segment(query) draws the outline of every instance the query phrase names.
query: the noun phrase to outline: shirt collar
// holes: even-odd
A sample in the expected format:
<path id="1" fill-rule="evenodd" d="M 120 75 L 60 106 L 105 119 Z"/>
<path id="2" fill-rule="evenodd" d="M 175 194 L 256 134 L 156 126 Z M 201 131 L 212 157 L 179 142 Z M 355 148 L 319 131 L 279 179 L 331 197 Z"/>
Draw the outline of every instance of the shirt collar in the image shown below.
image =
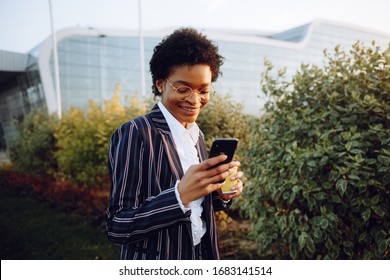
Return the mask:
<path id="1" fill-rule="evenodd" d="M 199 137 L 200 131 L 199 127 L 198 126 L 195 122 L 187 124 L 187 128 L 184 127 L 166 108 L 161 101 L 160 102 L 159 100 L 158 105 L 163 115 L 167 122 L 172 134 L 176 144 L 177 143 L 178 143 L 184 134 L 184 133 L 189 132 L 191 137 L 196 145 L 197 142 Z"/>

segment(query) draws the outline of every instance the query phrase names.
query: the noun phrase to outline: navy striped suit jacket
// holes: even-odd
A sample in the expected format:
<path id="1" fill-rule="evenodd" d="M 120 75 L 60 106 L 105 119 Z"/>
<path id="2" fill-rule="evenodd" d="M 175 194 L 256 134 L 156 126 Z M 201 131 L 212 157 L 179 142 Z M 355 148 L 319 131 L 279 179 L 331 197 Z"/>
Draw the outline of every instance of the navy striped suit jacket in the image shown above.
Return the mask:
<path id="1" fill-rule="evenodd" d="M 124 124 L 115 131 L 111 138 L 109 154 L 109 170 L 111 185 L 109 206 L 107 212 L 107 233 L 110 240 L 115 243 L 121 245 L 120 259 L 196 259 L 192 238 L 190 215 L 190 211 L 183 213 L 175 195 L 174 187 L 176 183 L 184 174 L 181 165 L 169 127 L 160 109 L 155 105 L 151 112 Z M 228 205 L 221 201 L 215 192 L 206 196 L 203 205 L 203 218 L 206 223 L 207 231 L 202 241 L 202 246 L 208 250 L 207 255 L 209 259 L 219 259 L 217 235 L 214 212 L 228 207 Z M 207 157 L 203 134 L 201 132 L 197 146 L 198 153 L 201 161 Z"/>

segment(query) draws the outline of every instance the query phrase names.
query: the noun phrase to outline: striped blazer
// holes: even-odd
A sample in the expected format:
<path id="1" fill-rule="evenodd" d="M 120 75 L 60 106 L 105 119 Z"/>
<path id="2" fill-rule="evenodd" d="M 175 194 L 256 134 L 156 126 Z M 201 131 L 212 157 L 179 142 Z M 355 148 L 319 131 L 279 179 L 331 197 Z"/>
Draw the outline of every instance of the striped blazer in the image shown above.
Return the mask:
<path id="1" fill-rule="evenodd" d="M 124 124 L 115 131 L 111 138 L 109 153 L 109 171 L 111 183 L 109 206 L 107 210 L 107 231 L 108 237 L 113 243 L 121 245 L 120 259 L 196 259 L 195 250 L 192 239 L 190 215 L 190 211 L 183 213 L 177 200 L 174 189 L 175 183 L 184 175 L 181 165 L 169 127 L 159 107 L 155 105 L 153 109 L 148 113 Z M 216 224 L 213 212 L 229 207 L 221 200 L 215 192 L 206 196 L 203 205 L 202 217 L 206 224 L 207 231 L 202 240 L 202 246 L 208 250 L 207 254 L 210 259 L 219 259 Z M 203 134 L 200 133 L 197 149 L 201 161 L 207 157 Z"/>

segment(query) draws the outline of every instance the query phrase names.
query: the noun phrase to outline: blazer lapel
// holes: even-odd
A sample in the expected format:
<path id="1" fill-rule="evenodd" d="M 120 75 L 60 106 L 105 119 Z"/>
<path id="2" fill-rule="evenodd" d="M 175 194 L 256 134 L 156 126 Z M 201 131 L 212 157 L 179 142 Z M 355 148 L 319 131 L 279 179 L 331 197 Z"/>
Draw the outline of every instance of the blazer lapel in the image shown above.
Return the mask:
<path id="1" fill-rule="evenodd" d="M 167 122 L 157 104 L 153 108 L 149 114 L 150 117 L 161 136 L 164 148 L 166 152 L 169 164 L 171 168 L 173 174 L 176 180 L 180 180 L 184 174 L 181 164 L 180 159 L 175 146 L 172 134 L 170 130 Z"/>
<path id="2" fill-rule="evenodd" d="M 199 137 L 198 140 L 196 144 L 196 148 L 198 152 L 198 156 L 201 162 L 207 159 L 207 153 L 204 140 L 204 136 L 202 132 L 200 131 Z"/>

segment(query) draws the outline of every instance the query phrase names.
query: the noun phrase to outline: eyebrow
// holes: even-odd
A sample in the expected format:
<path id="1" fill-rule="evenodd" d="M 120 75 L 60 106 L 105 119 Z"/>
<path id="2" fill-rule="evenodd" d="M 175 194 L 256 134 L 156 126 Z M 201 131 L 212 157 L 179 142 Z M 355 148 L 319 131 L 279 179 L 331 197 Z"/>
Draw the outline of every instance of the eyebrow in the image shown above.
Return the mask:
<path id="1" fill-rule="evenodd" d="M 182 80 L 178 80 L 171 82 L 174 83 L 178 83 L 182 84 L 186 86 L 193 87 L 194 85 L 186 81 Z M 206 87 L 211 86 L 211 83 L 204 83 L 206 84 L 201 84 L 200 87 L 202 88 Z"/>

